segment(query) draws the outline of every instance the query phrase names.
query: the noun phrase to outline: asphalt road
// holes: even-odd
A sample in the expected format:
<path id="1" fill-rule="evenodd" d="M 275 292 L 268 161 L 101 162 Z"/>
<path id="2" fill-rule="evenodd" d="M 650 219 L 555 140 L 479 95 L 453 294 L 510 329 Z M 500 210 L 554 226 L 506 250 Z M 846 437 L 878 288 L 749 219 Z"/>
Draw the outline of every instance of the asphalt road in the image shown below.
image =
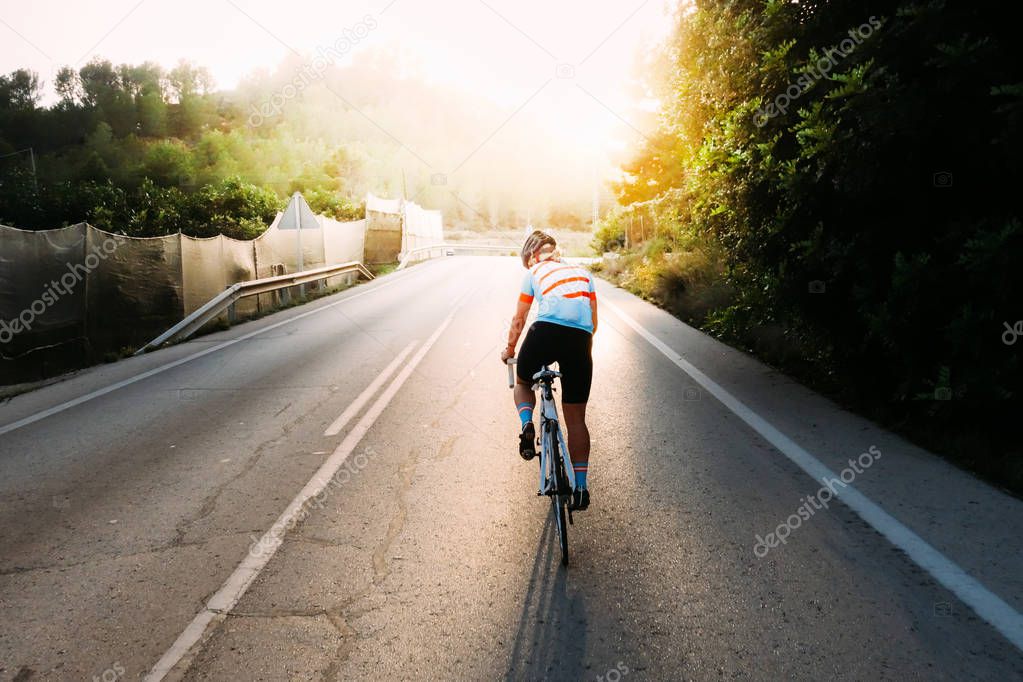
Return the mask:
<path id="1" fill-rule="evenodd" d="M 598 284 L 602 321 L 594 343 L 595 378 L 590 406 L 592 507 L 571 526 L 572 565 L 559 566 L 547 502 L 536 497 L 536 468 L 516 456 L 517 423 L 499 354 L 522 272 L 515 259 L 452 257 L 414 267 L 323 300 L 138 358 L 88 371 L 0 404 L 0 679 L 139 679 L 155 671 L 169 679 L 207 680 L 362 679 L 746 679 L 1023 680 L 1023 504 L 606 283 Z M 799 517 L 797 511 L 822 488 L 806 471 L 841 471 L 864 453 L 874 453 L 828 506 Z"/>

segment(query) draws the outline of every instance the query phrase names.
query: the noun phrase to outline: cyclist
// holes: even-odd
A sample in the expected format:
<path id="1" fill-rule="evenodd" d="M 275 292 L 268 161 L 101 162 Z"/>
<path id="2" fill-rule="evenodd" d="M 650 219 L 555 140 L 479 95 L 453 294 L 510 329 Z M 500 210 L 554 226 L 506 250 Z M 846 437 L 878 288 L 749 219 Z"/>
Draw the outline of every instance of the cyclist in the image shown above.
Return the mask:
<path id="1" fill-rule="evenodd" d="M 535 456 L 535 429 L 532 419 L 536 398 L 532 388 L 533 376 L 544 365 L 558 361 L 563 392 L 562 401 L 569 449 L 576 475 L 576 490 L 572 504 L 572 509 L 583 510 L 589 506 L 587 479 L 590 439 L 585 420 L 585 412 L 592 379 L 592 338 L 597 326 L 597 306 L 593 279 L 587 269 L 563 262 L 554 237 L 537 230 L 528 236 L 521 250 L 522 265 L 527 269 L 509 334 L 507 346 L 501 354 L 502 363 L 515 356 L 515 349 L 534 298 L 538 301 L 538 318 L 531 326 L 519 350 L 514 398 L 521 422 L 518 450 L 523 459 L 530 460 Z"/>

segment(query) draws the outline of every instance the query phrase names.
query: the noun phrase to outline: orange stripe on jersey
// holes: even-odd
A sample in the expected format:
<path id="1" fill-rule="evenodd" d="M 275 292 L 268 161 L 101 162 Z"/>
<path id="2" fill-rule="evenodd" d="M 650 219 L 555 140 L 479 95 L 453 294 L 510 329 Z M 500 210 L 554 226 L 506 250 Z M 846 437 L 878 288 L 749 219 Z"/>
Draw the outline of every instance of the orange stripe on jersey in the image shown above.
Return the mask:
<path id="1" fill-rule="evenodd" d="M 578 281 L 589 283 L 589 278 L 585 277 L 572 277 L 560 280 L 551 285 L 541 293 L 545 295 L 549 292 L 557 287 L 567 283 Z"/>
<path id="2" fill-rule="evenodd" d="M 521 292 L 518 300 L 522 303 L 531 304 L 534 299 L 534 297 Z"/>
<path id="3" fill-rule="evenodd" d="M 547 271 L 543 276 L 538 278 L 538 284 L 542 283 L 545 279 L 555 272 L 567 269 L 576 269 L 576 266 L 570 265 L 565 265 Z"/>
<path id="4" fill-rule="evenodd" d="M 544 260 L 532 265 L 531 272 L 535 275 L 538 273 L 539 269 L 545 265 L 557 265 L 561 263 L 559 261 L 551 260 Z"/>
<path id="5" fill-rule="evenodd" d="M 592 300 L 596 299 L 595 293 L 587 291 L 580 292 L 575 292 L 566 294 L 562 297 L 566 298 L 586 297 Z"/>

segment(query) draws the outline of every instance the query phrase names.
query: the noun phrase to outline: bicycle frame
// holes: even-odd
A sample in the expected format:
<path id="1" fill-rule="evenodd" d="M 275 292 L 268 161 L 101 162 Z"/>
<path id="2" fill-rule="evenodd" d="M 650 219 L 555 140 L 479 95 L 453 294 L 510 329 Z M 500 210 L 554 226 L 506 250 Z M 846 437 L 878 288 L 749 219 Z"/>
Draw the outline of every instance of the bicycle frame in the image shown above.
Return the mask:
<path id="1" fill-rule="evenodd" d="M 575 491 L 575 473 L 567 443 L 562 432 L 553 393 L 553 379 L 561 374 L 550 370 L 546 365 L 532 377 L 537 381 L 532 388 L 540 391 L 540 414 L 541 456 L 538 495 L 568 495 Z M 564 466 L 569 489 L 564 491 L 558 490 L 555 473 L 557 462 L 553 461 L 551 454 L 550 436 L 552 432 L 556 434 L 559 452 Z"/>
<path id="2" fill-rule="evenodd" d="M 561 564 L 566 567 L 569 562 L 567 524 L 572 525 L 572 513 L 571 502 L 575 488 L 575 473 L 568 447 L 560 426 L 554 395 L 553 381 L 562 375 L 545 365 L 532 378 L 534 382 L 531 389 L 535 392 L 539 389 L 540 438 L 541 442 L 538 496 L 549 496 L 561 547 Z M 513 387 L 515 380 L 513 366 L 515 359 L 508 359 L 509 387 Z"/>
<path id="3" fill-rule="evenodd" d="M 569 450 L 561 429 L 554 396 L 553 379 L 562 376 L 545 365 L 532 377 L 535 383 L 531 386 L 534 393 L 539 389 L 540 393 L 539 404 L 541 444 L 541 462 L 538 495 L 571 494 L 576 490 L 574 468 Z M 569 486 L 568 491 L 555 491 L 554 467 L 557 463 L 551 461 L 550 442 L 546 436 L 552 429 L 557 435 L 559 452 L 564 463 Z M 516 360 L 512 358 L 507 361 L 509 388 L 513 388 L 515 383 L 514 367 Z"/>

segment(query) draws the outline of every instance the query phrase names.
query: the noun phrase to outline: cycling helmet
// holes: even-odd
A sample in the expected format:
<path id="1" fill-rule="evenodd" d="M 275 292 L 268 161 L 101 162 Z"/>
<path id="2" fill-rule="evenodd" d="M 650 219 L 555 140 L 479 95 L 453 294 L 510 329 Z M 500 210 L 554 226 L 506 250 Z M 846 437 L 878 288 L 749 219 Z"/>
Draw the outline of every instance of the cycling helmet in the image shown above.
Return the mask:
<path id="1" fill-rule="evenodd" d="M 526 238 L 521 251 L 521 259 L 524 267 L 528 268 L 530 259 L 545 245 L 549 245 L 556 246 L 556 240 L 551 236 L 539 230 L 535 230 Z"/>

